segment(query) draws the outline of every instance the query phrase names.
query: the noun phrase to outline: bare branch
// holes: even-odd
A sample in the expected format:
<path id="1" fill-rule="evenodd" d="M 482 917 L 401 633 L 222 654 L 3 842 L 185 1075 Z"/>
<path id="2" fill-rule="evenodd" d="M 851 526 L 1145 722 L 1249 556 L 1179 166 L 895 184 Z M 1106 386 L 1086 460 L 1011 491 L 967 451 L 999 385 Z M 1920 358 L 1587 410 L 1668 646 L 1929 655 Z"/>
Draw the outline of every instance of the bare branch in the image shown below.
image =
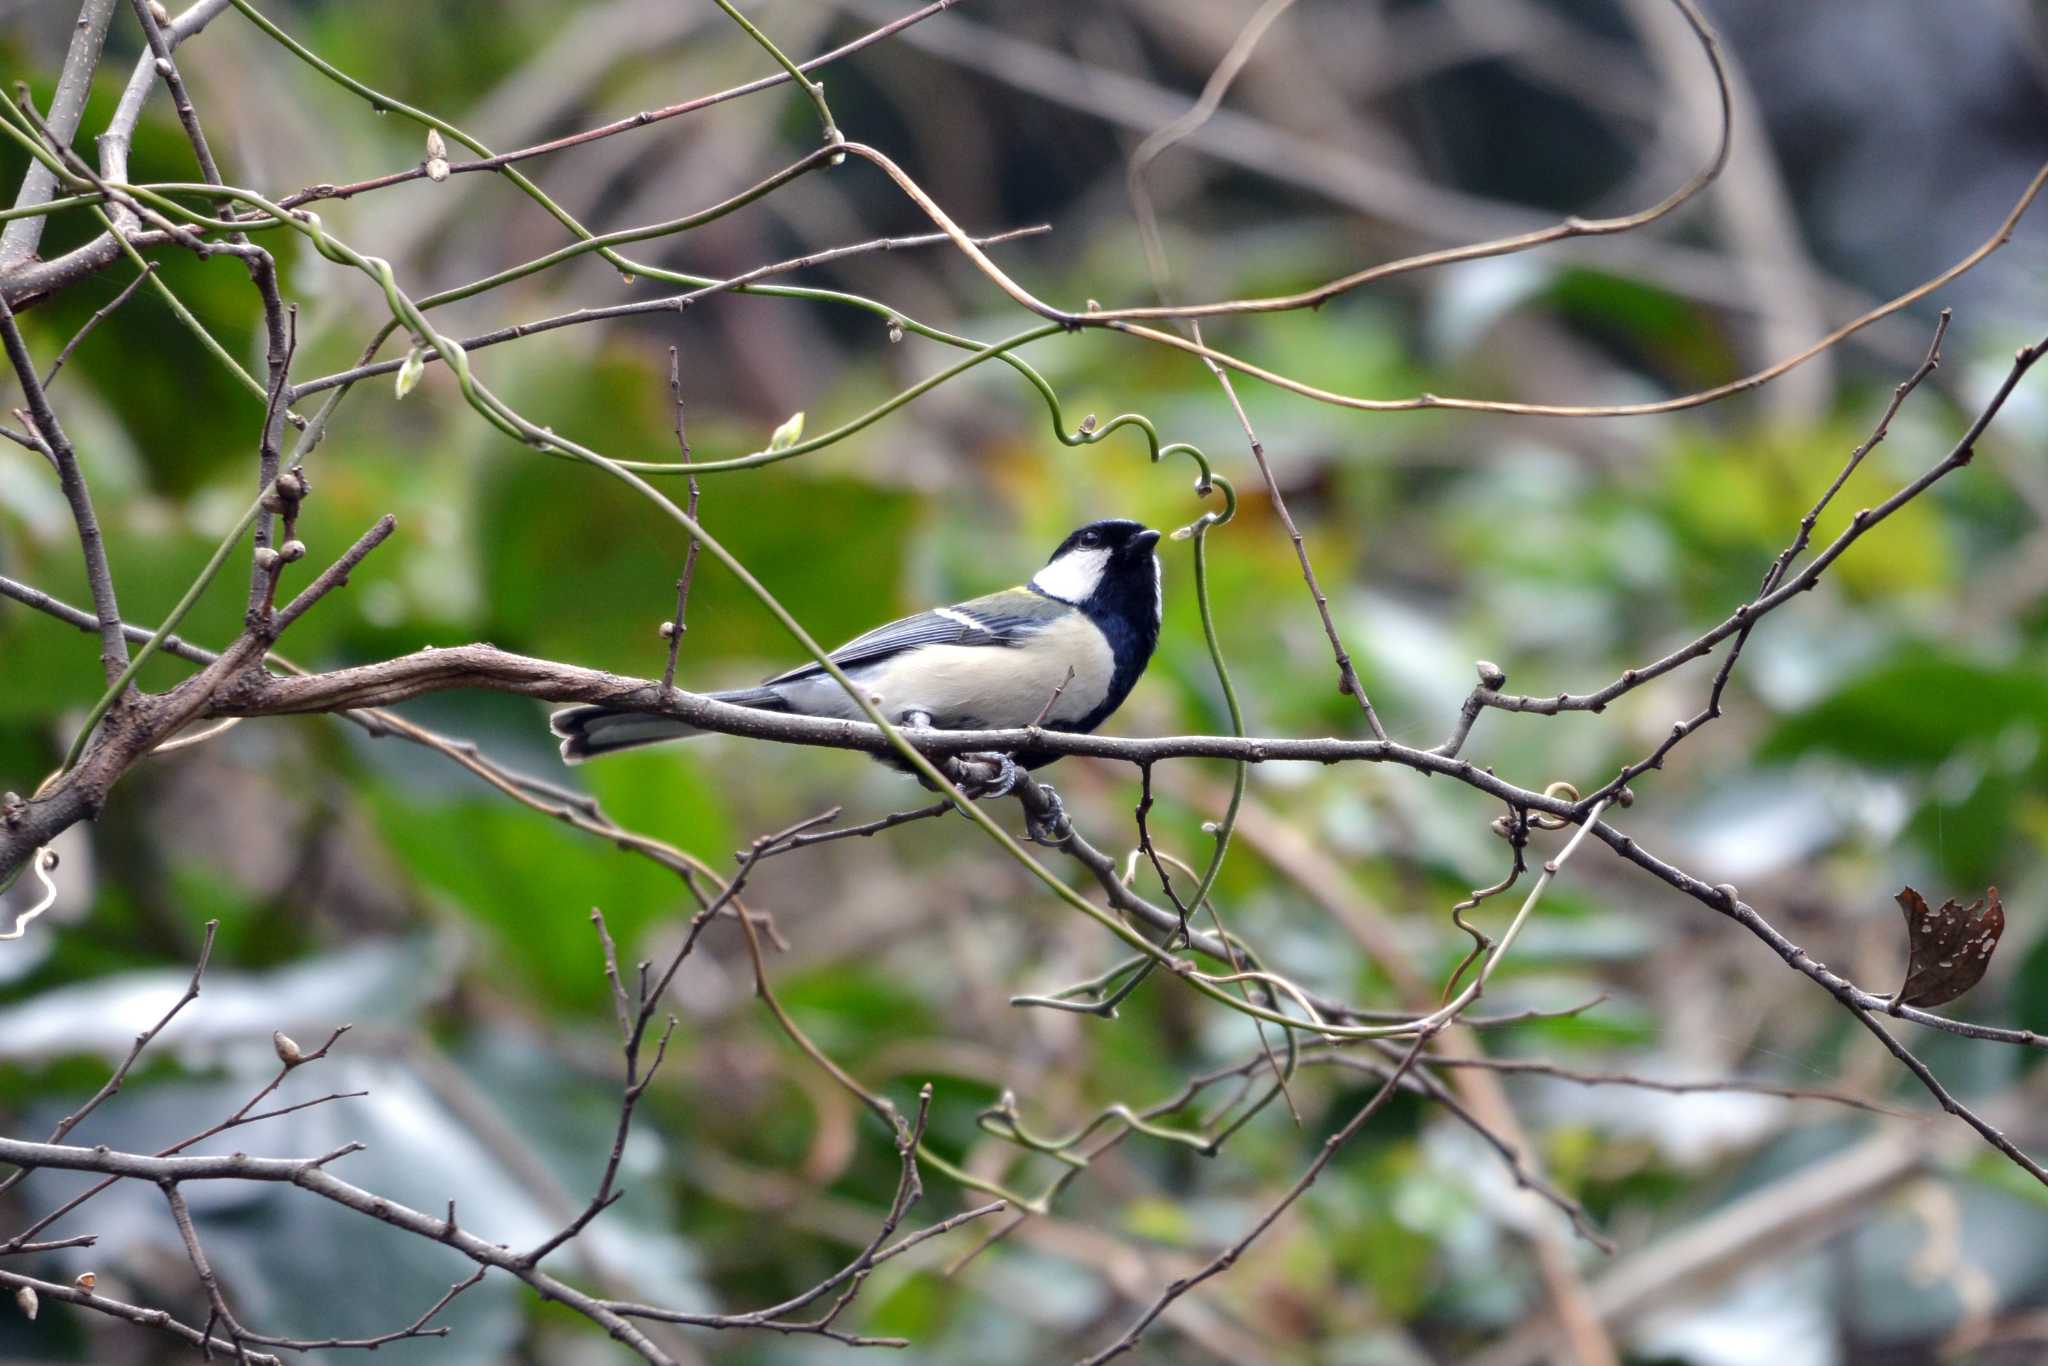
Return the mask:
<path id="1" fill-rule="evenodd" d="M 128 1053 L 109 1078 L 95 1094 L 55 1125 L 47 1142 L 59 1143 L 100 1105 L 120 1091 L 130 1071 L 143 1052 L 183 1009 L 200 995 L 202 977 L 210 959 L 219 922 L 211 919 L 205 925 L 201 948 L 192 976 L 183 993 L 155 1023 L 137 1035 Z M 0 1193 L 4 1193 L 26 1177 L 24 1169 L 0 1181 Z"/>
<path id="2" fill-rule="evenodd" d="M 142 29 L 158 75 L 162 77 L 172 98 L 176 113 L 190 143 L 203 178 L 214 184 L 224 183 L 219 169 L 173 58 L 170 41 L 149 8 L 147 0 L 130 0 L 131 6 Z"/>
<path id="3" fill-rule="evenodd" d="M 50 106 L 48 123 L 58 142 L 68 145 L 77 134 L 94 74 L 97 69 L 114 8 L 113 0 L 83 0 L 71 30 L 71 38 Z M 47 219 L 41 215 L 10 220 L 0 232 L 0 271 L 35 256 Z M 47 203 L 56 189 L 56 176 L 40 162 L 31 162 L 13 206 L 19 210 Z"/>
<path id="4" fill-rule="evenodd" d="M 280 636 L 297 619 L 329 593 L 346 584 L 352 571 L 395 530 L 395 515 L 386 513 L 338 559 L 275 615 L 269 629 L 271 637 Z"/>
<path id="5" fill-rule="evenodd" d="M 59 352 L 41 380 L 46 391 L 54 382 L 58 374 L 73 352 L 97 326 L 129 300 L 147 280 L 156 267 L 156 262 L 151 262 L 110 301 L 92 314 Z"/>
<path id="6" fill-rule="evenodd" d="M 34 437 L 55 468 L 76 528 L 101 639 L 101 665 L 109 683 L 119 675 L 129 659 L 121 628 L 121 618 L 102 533 L 76 454 L 52 408 L 4 294 L 0 294 L 0 338 L 26 396 Z"/>
<path id="7" fill-rule="evenodd" d="M 2019 349 L 2008 372 L 1951 450 L 1930 469 L 1875 506 L 1857 511 L 1844 531 L 1811 560 L 1802 571 L 1741 606 L 1718 625 L 1652 663 L 1624 671 L 1621 676 L 1598 690 L 1583 694 L 1560 693 L 1554 698 L 1526 697 L 1481 689 L 1481 705 L 1508 711 L 1553 715 L 1563 711 L 1601 711 L 1613 700 L 1710 652 L 1721 640 L 1753 628 L 1758 619 L 1815 586 L 1826 569 L 1866 533 L 1949 474 L 1969 464 L 1979 440 L 2020 381 L 2048 348 L 2048 337 L 2040 343 Z"/>
<path id="8" fill-rule="evenodd" d="M 16 1289 L 26 1287 L 35 1291 L 40 1298 L 79 1306 L 139 1325 L 165 1331 L 206 1352 L 236 1353 L 237 1343 L 191 1327 L 173 1318 L 164 1310 L 145 1307 L 113 1299 L 82 1287 L 42 1280 L 0 1269 L 0 1286 Z M 242 1351 L 241 1358 L 258 1366 L 281 1366 L 281 1358 L 269 1353 Z"/>
<path id="9" fill-rule="evenodd" d="M 1201 1283 L 1231 1268 L 1259 1236 L 1269 1229 L 1317 1179 L 1335 1155 L 1364 1127 L 1396 1090 L 1421 1053 L 1431 1033 L 1420 1034 L 1370 1099 L 1324 1142 L 1315 1159 L 1282 1197 L 1265 1211 L 1250 1229 L 1194 1274 L 1174 1280 L 1118 1339 L 1085 1359 L 1082 1366 L 1097 1366 L 1134 1349 L 1146 1330 L 1176 1300 Z"/>
<path id="10" fill-rule="evenodd" d="M 359 1188 L 333 1175 L 326 1166 L 360 1147 L 354 1144 L 315 1158 L 258 1158 L 240 1154 L 204 1157 L 151 1157 L 99 1148 L 77 1148 L 0 1138 L 0 1161 L 24 1167 L 84 1171 L 172 1186 L 189 1181 L 238 1180 L 292 1185 L 395 1228 L 452 1246 L 479 1266 L 507 1271 L 543 1294 L 594 1320 L 645 1360 L 667 1366 L 674 1361 L 627 1320 L 577 1288 L 524 1264 L 517 1254 L 439 1219 Z"/>
<path id="11" fill-rule="evenodd" d="M 641 113 L 572 135 L 474 161 L 448 163 L 449 174 L 494 171 L 517 162 L 596 141 L 782 84 L 794 78 L 787 70 L 712 94 Z M 957 4 L 960 0 L 934 0 L 921 8 L 885 24 L 848 43 L 795 66 L 795 72 L 804 74 L 872 45 Z M 287 209 L 315 199 L 344 198 L 422 177 L 427 173 L 424 164 L 413 169 L 348 185 L 318 185 L 282 200 Z"/>
<path id="12" fill-rule="evenodd" d="M 759 266 L 721 281 L 662 298 L 601 307 L 584 308 L 475 335 L 458 342 L 466 353 L 560 328 L 626 317 L 685 312 L 702 299 L 741 289 L 756 281 L 857 255 L 937 245 L 950 241 L 943 232 L 917 235 L 877 238 L 812 252 Z M 292 400 L 396 371 L 406 363 L 405 359 L 365 363 L 347 370 L 308 380 L 292 389 Z M 978 245 L 995 245 L 1050 231 L 1045 225 L 1034 225 L 976 238 Z M 422 362 L 442 361 L 439 350 L 428 346 L 418 353 Z"/>

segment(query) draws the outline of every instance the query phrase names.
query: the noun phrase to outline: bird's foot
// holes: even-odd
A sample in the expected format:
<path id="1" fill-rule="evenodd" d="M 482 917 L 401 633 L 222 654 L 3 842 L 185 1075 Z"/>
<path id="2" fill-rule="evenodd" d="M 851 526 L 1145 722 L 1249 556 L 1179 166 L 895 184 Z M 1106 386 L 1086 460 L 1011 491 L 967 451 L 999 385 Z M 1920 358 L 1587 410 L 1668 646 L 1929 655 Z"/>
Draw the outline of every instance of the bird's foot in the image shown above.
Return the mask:
<path id="1" fill-rule="evenodd" d="M 1024 770 L 1008 755 L 990 752 L 964 753 L 951 764 L 951 774 L 973 800 L 988 800 L 1010 795 L 1025 779 Z"/>
<path id="2" fill-rule="evenodd" d="M 1072 832 L 1063 804 L 1056 791 L 1050 784 L 1035 784 L 1035 800 L 1028 790 L 1023 802 L 1026 820 L 1026 838 L 1034 843 L 1047 846 L 1057 846 L 1063 843 Z"/>
<path id="3" fill-rule="evenodd" d="M 1025 816 L 1025 838 L 1033 843 L 1049 847 L 1061 846 L 1072 833 L 1062 801 L 1052 785 L 1030 782 L 1026 769 L 1010 755 L 990 752 L 963 753 L 945 762 L 946 773 L 971 800 L 984 801 L 1017 794 Z"/>

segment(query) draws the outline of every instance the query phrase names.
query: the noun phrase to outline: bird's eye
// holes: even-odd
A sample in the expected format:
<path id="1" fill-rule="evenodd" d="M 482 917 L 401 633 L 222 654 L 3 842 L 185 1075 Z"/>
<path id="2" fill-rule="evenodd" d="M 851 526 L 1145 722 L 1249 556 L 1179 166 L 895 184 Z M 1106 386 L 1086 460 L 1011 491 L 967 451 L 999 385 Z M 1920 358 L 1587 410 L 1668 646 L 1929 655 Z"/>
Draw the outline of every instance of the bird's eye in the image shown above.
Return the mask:
<path id="1" fill-rule="evenodd" d="M 1100 534 L 1091 530 L 1083 533 L 1079 540 L 1081 544 L 1087 546 L 1093 546 L 1098 544 L 1100 540 Z"/>

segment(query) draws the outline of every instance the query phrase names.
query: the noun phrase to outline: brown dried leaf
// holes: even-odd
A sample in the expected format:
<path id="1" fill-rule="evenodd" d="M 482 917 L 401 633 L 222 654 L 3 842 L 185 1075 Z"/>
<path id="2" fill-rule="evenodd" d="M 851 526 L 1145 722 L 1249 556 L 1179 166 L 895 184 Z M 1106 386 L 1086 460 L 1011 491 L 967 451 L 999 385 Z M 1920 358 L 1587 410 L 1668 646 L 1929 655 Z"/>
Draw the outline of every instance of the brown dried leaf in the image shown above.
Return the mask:
<path id="1" fill-rule="evenodd" d="M 1981 980 L 2003 933 L 2006 922 L 1996 887 L 1989 887 L 1987 897 L 1965 907 L 1950 899 L 1937 910 L 1930 909 L 1921 894 L 1908 885 L 1896 897 L 1905 917 L 1910 951 L 1908 970 L 1897 997 L 1899 1003 L 1917 1007 L 1935 1007 L 1957 999 Z"/>

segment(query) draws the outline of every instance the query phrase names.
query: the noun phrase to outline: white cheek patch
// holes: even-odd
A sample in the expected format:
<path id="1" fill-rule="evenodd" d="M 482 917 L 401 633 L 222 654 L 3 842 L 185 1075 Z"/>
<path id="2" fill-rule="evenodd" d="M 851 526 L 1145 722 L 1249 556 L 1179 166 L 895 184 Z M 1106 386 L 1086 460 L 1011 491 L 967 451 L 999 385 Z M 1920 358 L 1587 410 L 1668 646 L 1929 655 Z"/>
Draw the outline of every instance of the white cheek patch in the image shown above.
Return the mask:
<path id="1" fill-rule="evenodd" d="M 1070 604 L 1079 604 L 1092 595 L 1100 583 L 1110 556 L 1107 549 L 1077 550 L 1061 556 L 1040 571 L 1031 581 L 1032 586 L 1047 595 Z"/>

